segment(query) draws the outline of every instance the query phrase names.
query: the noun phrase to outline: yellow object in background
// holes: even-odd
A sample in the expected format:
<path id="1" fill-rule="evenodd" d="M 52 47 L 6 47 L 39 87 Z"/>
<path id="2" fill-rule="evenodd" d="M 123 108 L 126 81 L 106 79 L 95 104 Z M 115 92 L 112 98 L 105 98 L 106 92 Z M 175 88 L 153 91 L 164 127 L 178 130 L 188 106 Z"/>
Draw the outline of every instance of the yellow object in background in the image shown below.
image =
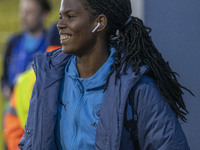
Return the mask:
<path id="1" fill-rule="evenodd" d="M 29 69 L 29 70 L 23 73 L 19 76 L 18 81 L 15 87 L 15 91 L 16 109 L 17 114 L 20 121 L 21 127 L 24 128 L 26 121 L 28 113 L 29 106 L 29 102 L 32 94 L 32 90 L 36 79 L 35 74 L 33 70 L 34 69 Z"/>

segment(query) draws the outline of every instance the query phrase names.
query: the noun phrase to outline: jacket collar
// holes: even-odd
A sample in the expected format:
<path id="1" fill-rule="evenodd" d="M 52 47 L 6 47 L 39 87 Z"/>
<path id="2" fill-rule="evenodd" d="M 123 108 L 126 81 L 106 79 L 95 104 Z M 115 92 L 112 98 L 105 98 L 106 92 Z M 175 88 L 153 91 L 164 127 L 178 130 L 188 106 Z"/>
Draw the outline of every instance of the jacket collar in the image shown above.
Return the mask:
<path id="1" fill-rule="evenodd" d="M 49 66 L 47 66 L 45 70 L 46 70 L 46 76 L 47 74 L 48 78 L 46 78 L 46 82 L 45 85 L 46 89 L 48 87 L 55 82 L 63 77 L 65 72 L 64 71 L 66 65 L 69 60 L 69 58 L 72 56 L 67 54 L 62 53 L 61 49 L 60 51 L 58 51 L 53 55 L 50 57 L 49 62 Z"/>
<path id="2" fill-rule="evenodd" d="M 42 71 L 45 73 L 45 79 L 44 83 L 45 88 L 49 87 L 51 85 L 55 82 L 63 77 L 64 73 L 64 69 L 68 61 L 71 56 L 72 55 L 66 54 L 64 54 L 61 49 L 59 49 L 49 53 L 45 53 L 38 55 L 34 58 L 34 61 L 36 65 L 36 67 L 33 67 L 35 72 L 37 77 L 37 70 Z"/>

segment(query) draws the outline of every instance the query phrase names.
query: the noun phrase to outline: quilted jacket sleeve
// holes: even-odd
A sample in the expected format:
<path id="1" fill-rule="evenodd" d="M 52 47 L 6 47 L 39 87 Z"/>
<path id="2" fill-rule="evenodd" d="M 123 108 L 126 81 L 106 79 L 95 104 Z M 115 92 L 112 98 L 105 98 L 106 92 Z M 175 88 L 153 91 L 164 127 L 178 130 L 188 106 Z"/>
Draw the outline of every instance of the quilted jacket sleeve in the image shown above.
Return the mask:
<path id="1" fill-rule="evenodd" d="M 138 137 L 140 148 L 142 150 L 189 150 L 189 147 L 187 141 L 180 124 L 176 116 L 173 111 L 169 105 L 163 98 L 156 86 L 153 82 L 149 82 L 147 83 L 139 84 L 135 92 L 134 99 L 135 104 L 138 116 Z"/>
<path id="2" fill-rule="evenodd" d="M 38 96 L 37 97 L 38 93 L 37 91 L 38 91 L 37 85 L 35 82 L 33 89 L 29 105 L 29 107 L 27 119 L 25 126 L 25 132 L 20 141 L 18 145 L 18 147 L 22 150 L 28 150 L 32 149 L 32 143 L 33 127 L 34 116 L 35 106 L 36 108 L 35 102 Z M 35 67 L 34 69 L 36 70 Z"/>
<path id="3" fill-rule="evenodd" d="M 33 90 L 32 97 L 31 97 L 29 110 L 27 118 L 27 121 L 25 125 L 25 132 L 20 141 L 18 145 L 21 150 L 30 150 L 32 146 L 32 142 L 33 128 L 33 118 L 34 112 L 33 114 L 34 110 L 34 101 L 35 103 L 34 99 L 36 98 L 34 91 L 34 88 Z"/>

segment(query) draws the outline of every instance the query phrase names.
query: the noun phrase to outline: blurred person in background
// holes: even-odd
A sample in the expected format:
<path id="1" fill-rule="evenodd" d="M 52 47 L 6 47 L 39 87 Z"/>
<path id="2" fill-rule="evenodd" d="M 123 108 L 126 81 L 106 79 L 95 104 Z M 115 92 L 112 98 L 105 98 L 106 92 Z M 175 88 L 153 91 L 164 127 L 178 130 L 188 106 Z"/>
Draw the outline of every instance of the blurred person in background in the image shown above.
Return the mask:
<path id="1" fill-rule="evenodd" d="M 45 29 L 44 24 L 51 8 L 50 4 L 48 0 L 20 0 L 19 11 L 20 20 L 22 29 L 21 33 L 16 34 L 12 35 L 8 42 L 6 47 L 3 68 L 3 74 L 1 78 L 1 88 L 2 94 L 5 100 L 10 100 L 11 95 L 18 76 L 29 68 L 33 59 L 33 56 L 39 53 L 43 53 L 46 49 L 48 45 L 47 38 L 47 32 Z M 7 120 L 9 115 L 16 114 L 15 110 L 7 103 L 4 113 L 4 121 Z M 12 125 L 15 123 L 11 120 L 8 125 Z M 8 127 L 4 126 L 4 131 Z M 5 121 L 4 124 L 5 126 Z"/>
<path id="2" fill-rule="evenodd" d="M 37 53 L 41 53 L 45 51 L 47 47 L 47 45 L 46 32 L 44 27 L 44 23 L 47 17 L 48 13 L 51 9 L 51 7 L 48 1 L 49 0 L 21 0 L 20 3 L 20 10 L 19 14 L 21 23 L 22 32 L 18 34 L 13 35 L 9 40 L 7 44 L 4 60 L 4 65 L 3 74 L 1 80 L 2 95 L 3 95 L 5 99 L 9 100 L 13 88 L 16 82 L 16 79 L 19 74 L 23 72 L 28 69 L 30 65 L 34 55 Z"/>
<path id="3" fill-rule="evenodd" d="M 51 25 L 51 26 L 48 30 L 47 40 L 48 42 L 48 46 L 46 50 L 46 52 L 50 52 L 56 49 L 61 48 L 60 40 L 60 36 L 58 32 L 57 25 L 58 22 L 56 22 Z"/>
<path id="4" fill-rule="evenodd" d="M 26 71 L 22 73 L 18 76 L 17 81 L 13 89 L 13 90 L 9 103 L 9 110 L 13 110 L 11 112 L 7 111 L 4 118 L 4 135 L 6 143 L 8 150 L 17 150 L 18 148 L 18 144 L 20 140 L 24 133 L 24 128 L 28 112 L 29 106 L 29 101 L 31 97 L 32 91 L 35 81 L 35 76 L 34 72 L 32 68 L 31 68 Z M 46 50 L 46 52 L 50 52 L 56 49 L 61 48 L 59 37 L 59 34 L 57 28 L 57 23 L 54 23 L 49 29 L 47 33 L 47 40 L 48 46 Z"/>

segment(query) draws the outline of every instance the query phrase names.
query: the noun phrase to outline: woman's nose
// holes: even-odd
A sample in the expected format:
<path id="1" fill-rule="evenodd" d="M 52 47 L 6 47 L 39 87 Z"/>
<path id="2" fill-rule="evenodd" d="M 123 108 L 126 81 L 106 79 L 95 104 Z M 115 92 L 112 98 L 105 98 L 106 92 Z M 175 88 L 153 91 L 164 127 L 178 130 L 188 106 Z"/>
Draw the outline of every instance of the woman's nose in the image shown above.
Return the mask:
<path id="1" fill-rule="evenodd" d="M 58 22 L 57 26 L 58 30 L 59 30 L 66 27 L 67 26 L 63 23 L 62 19 Z"/>

